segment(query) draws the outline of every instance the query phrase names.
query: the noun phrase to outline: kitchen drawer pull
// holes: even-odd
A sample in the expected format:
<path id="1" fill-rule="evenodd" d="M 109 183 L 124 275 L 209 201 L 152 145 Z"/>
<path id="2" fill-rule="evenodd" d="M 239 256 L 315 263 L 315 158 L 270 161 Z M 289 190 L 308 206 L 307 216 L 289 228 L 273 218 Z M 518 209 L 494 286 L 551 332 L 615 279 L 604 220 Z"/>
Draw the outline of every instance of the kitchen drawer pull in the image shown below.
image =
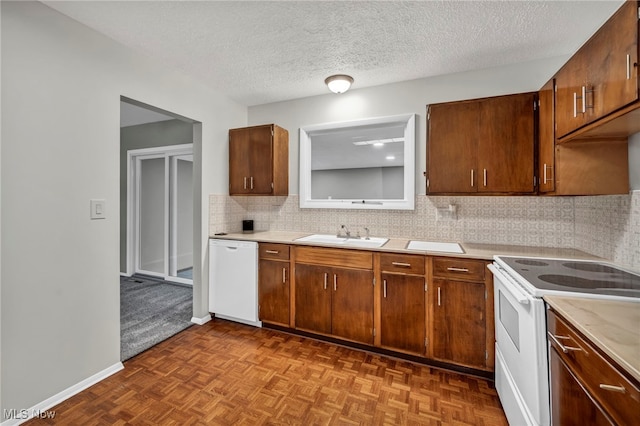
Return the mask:
<path id="1" fill-rule="evenodd" d="M 487 187 L 487 169 L 483 169 L 483 186 Z"/>
<path id="2" fill-rule="evenodd" d="M 437 300 L 438 306 L 441 306 L 441 289 L 442 288 L 438 287 L 437 296 L 438 302 Z"/>
<path id="3" fill-rule="evenodd" d="M 387 279 L 383 280 L 383 297 L 386 298 L 387 296 L 387 280 L 385 280 Z"/>
<path id="4" fill-rule="evenodd" d="M 250 189 L 252 189 L 253 191 L 254 187 L 254 179 L 252 175 L 250 178 Z"/>
<path id="5" fill-rule="evenodd" d="M 402 267 L 411 267 L 411 265 L 410 263 L 396 262 L 392 262 L 392 265 Z"/>
<path id="6" fill-rule="evenodd" d="M 559 339 L 565 340 L 569 340 L 571 339 L 567 336 L 558 336 L 554 335 L 550 332 L 548 332 L 548 335 L 550 339 L 558 345 L 563 352 L 563 353 L 567 353 L 570 351 L 581 351 L 581 349 L 577 347 L 574 347 L 566 346 L 561 343 Z"/>
<path id="7" fill-rule="evenodd" d="M 284 285 L 286 282 L 286 269 L 284 266 L 282 269 L 282 281 Z"/>
<path id="8" fill-rule="evenodd" d="M 246 189 L 247 189 L 247 179 L 245 176 L 243 179 L 243 188 Z"/>
<path id="9" fill-rule="evenodd" d="M 467 268 L 449 267 L 447 269 L 448 271 L 457 272 L 469 272 L 469 269 Z"/>
<path id="10" fill-rule="evenodd" d="M 273 254 L 279 254 L 279 251 L 275 250 L 265 250 L 266 253 Z"/>
<path id="11" fill-rule="evenodd" d="M 604 384 L 600 384 L 599 387 L 604 390 L 622 393 L 626 393 L 626 389 L 625 388 L 621 386 L 617 386 Z"/>
<path id="12" fill-rule="evenodd" d="M 474 187 L 474 169 L 471 169 L 471 187 Z"/>
<path id="13" fill-rule="evenodd" d="M 328 273 L 324 273 L 324 290 L 328 289 L 327 288 L 328 277 Z"/>

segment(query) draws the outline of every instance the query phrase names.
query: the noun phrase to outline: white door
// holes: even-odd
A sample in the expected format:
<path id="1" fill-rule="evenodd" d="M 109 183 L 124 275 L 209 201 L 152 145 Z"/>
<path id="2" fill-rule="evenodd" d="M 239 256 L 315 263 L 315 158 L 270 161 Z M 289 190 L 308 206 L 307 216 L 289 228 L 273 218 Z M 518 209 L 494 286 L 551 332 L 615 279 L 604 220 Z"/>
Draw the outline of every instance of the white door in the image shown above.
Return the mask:
<path id="1" fill-rule="evenodd" d="M 128 236 L 131 240 L 129 245 L 133 250 L 128 259 L 132 266 L 127 268 L 130 272 L 148 275 L 192 285 L 193 254 L 193 158 L 191 145 L 135 150 L 129 152 L 130 163 L 129 200 L 131 231 Z"/>

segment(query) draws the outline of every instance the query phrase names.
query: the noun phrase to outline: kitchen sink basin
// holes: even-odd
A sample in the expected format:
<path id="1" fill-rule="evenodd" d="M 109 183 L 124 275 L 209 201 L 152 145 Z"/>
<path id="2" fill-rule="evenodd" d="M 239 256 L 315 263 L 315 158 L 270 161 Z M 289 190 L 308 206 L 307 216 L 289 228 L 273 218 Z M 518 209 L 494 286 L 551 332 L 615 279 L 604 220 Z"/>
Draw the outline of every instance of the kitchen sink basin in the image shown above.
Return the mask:
<path id="1" fill-rule="evenodd" d="M 428 251 L 450 253 L 465 253 L 461 246 L 457 243 L 438 242 L 420 241 L 413 240 L 408 243 L 407 250 L 415 250 Z"/>
<path id="2" fill-rule="evenodd" d="M 337 245 L 353 247 L 375 248 L 383 246 L 388 240 L 388 238 L 372 237 L 368 239 L 362 238 L 353 238 L 339 237 L 335 235 L 321 234 L 314 234 L 296 239 L 296 241 L 303 242 L 325 244 Z"/>

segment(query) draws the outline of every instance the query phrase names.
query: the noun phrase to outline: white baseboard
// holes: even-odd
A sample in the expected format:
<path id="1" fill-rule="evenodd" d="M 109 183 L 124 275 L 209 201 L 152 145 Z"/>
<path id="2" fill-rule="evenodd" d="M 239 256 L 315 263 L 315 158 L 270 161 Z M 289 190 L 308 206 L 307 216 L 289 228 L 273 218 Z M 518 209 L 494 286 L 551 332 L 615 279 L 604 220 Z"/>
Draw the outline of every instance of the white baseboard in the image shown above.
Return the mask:
<path id="1" fill-rule="evenodd" d="M 192 317 L 191 322 L 196 324 L 198 325 L 202 325 L 212 320 L 212 318 L 210 314 L 209 314 L 204 317 L 200 318 Z"/>
<path id="2" fill-rule="evenodd" d="M 51 414 L 55 415 L 55 413 L 46 413 L 49 409 L 110 376 L 124 368 L 123 362 L 119 362 L 111 366 L 70 387 L 28 409 L 17 410 L 15 414 L 17 418 L 9 419 L 1 423 L 0 426 L 10 426 L 19 425 L 33 418 L 41 417 L 46 419 L 47 414 Z"/>

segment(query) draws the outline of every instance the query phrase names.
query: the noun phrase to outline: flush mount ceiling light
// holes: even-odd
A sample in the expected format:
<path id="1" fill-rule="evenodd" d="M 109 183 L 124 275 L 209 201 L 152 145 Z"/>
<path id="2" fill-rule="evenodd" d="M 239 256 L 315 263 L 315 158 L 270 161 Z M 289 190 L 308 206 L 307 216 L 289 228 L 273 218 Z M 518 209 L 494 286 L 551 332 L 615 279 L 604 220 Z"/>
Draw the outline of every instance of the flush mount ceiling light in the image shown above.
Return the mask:
<path id="1" fill-rule="evenodd" d="M 325 79 L 325 83 L 332 92 L 337 93 L 343 93 L 347 91 L 350 87 L 354 80 L 351 76 L 345 75 L 333 75 Z"/>

